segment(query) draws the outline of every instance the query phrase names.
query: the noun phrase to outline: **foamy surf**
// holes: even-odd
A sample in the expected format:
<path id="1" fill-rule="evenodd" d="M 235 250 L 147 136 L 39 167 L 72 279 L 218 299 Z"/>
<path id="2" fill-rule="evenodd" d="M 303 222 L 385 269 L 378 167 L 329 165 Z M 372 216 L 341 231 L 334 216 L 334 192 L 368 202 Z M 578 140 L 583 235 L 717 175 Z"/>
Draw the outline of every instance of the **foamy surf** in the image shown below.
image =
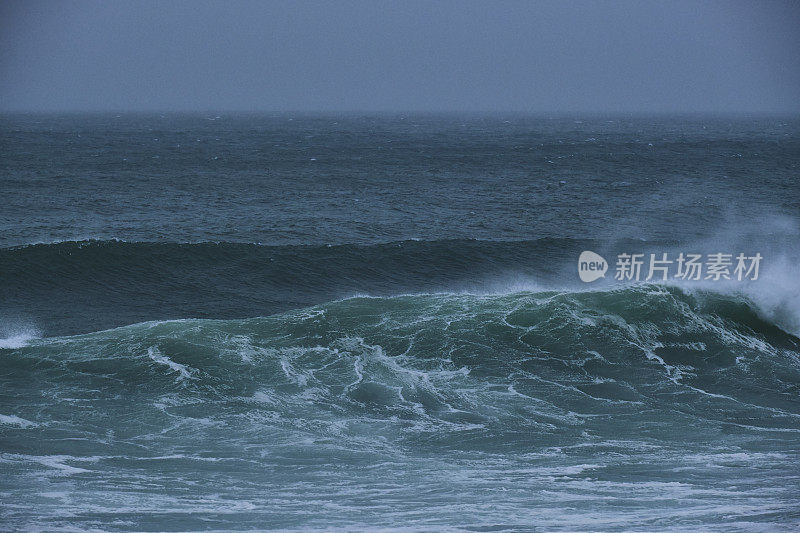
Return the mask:
<path id="1" fill-rule="evenodd" d="M 17 333 L 0 339 L 0 349 L 17 349 L 28 345 L 32 341 L 38 337 L 38 333 L 28 332 L 24 332 L 20 333 Z"/>
<path id="2" fill-rule="evenodd" d="M 763 318 L 745 299 L 718 293 L 697 294 L 674 287 L 649 285 L 590 291 L 536 291 L 501 295 L 439 294 L 351 298 L 267 317 L 236 320 L 183 320 L 148 322 L 89 334 L 49 339 L 4 354 L 0 385 L 9 394 L 1 423 L 7 450 L 19 450 L 1 458 L 7 471 L 0 494 L 45 478 L 52 493 L 78 486 L 99 512 L 111 512 L 111 502 L 131 497 L 113 487 L 133 487 L 147 495 L 113 513 L 135 522 L 133 512 L 159 508 L 148 487 L 167 476 L 172 490 L 197 491 L 198 482 L 216 488 L 201 507 L 175 499 L 175 508 L 194 530 L 206 523 L 192 516 L 235 512 L 240 524 L 256 526 L 278 498 L 292 497 L 295 519 L 310 527 L 323 526 L 315 517 L 336 485 L 337 505 L 326 510 L 326 523 L 349 524 L 364 498 L 398 498 L 401 512 L 414 514 L 413 495 L 450 487 L 477 507 L 491 494 L 517 509 L 515 527 L 531 521 L 558 529 L 564 506 L 579 506 L 585 528 L 642 527 L 662 519 L 702 521 L 724 516 L 723 523 L 753 523 L 800 512 L 792 488 L 800 458 L 794 443 L 800 427 L 800 407 L 794 393 L 800 384 L 800 340 Z M 66 501 L 50 501 L 51 524 L 72 524 Z M 598 520 L 592 518 L 610 497 L 634 503 Z M 220 490 L 241 502 L 241 511 L 233 511 L 220 501 Z M 369 512 L 369 523 L 390 526 L 385 514 Z M 21 451 L 33 441 L 38 442 L 36 456 Z M 482 513 L 470 514 L 470 523 L 481 522 Z"/>

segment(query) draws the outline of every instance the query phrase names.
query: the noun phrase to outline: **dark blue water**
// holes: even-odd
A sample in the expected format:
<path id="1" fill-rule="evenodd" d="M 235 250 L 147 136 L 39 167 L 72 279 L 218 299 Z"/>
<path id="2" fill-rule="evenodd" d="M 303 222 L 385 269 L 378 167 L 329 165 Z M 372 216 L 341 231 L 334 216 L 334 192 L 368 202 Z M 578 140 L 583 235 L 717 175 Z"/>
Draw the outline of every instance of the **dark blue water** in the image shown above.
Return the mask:
<path id="1" fill-rule="evenodd" d="M 564 530 L 794 530 L 800 523 L 800 220 L 800 121 L 795 117 L 466 117 L 19 115 L 0 118 L 0 528 L 14 530 L 241 530 L 245 529 Z M 619 253 L 682 253 L 763 255 L 758 279 L 628 282 L 614 280 L 614 260 Z M 582 250 L 596 251 L 611 262 L 607 276 L 589 285 L 578 280 L 577 259 Z"/>

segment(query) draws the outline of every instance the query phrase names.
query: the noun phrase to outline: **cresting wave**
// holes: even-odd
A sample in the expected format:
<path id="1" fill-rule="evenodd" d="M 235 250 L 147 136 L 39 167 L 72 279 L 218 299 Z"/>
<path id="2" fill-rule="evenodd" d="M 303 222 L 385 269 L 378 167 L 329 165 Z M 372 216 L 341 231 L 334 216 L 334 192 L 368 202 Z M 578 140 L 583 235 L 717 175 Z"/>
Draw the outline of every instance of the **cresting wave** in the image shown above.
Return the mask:
<path id="1" fill-rule="evenodd" d="M 367 245 L 351 244 L 324 246 L 289 245 L 278 246 L 238 243 L 179 243 L 104 241 L 58 242 L 0 249 L 0 302 L 0 319 L 17 326 L 0 334 L 6 338 L 35 330 L 48 337 L 95 331 L 144 321 L 193 318 L 229 319 L 264 316 L 358 295 L 385 296 L 450 292 L 476 294 L 509 294 L 514 292 L 549 289 L 577 291 L 615 288 L 613 283 L 585 285 L 576 280 L 575 261 L 582 250 L 590 249 L 612 258 L 616 251 L 664 252 L 678 248 L 674 242 L 617 241 L 611 244 L 589 240 L 547 238 L 528 241 L 481 241 L 475 240 L 407 241 Z M 800 333 L 800 287 L 796 284 L 800 259 L 792 256 L 794 239 L 784 242 L 777 239 L 773 251 L 757 247 L 766 257 L 760 280 L 749 285 L 695 283 L 682 286 L 686 291 L 701 289 L 746 294 L 765 318 L 793 333 Z M 735 243 L 730 250 L 752 249 L 752 243 Z M 699 249 L 717 249 L 717 243 Z"/>
<path id="2" fill-rule="evenodd" d="M 1 431 L 3 436 L 1 493 L 9 497 L 25 486 L 45 501 L 34 525 L 41 529 L 77 528 L 112 516 L 115 529 L 156 529 L 154 519 L 182 520 L 184 530 L 226 529 L 232 521 L 255 529 L 267 523 L 288 529 L 347 527 L 361 531 L 393 526 L 383 507 L 364 509 L 364 502 L 392 498 L 392 512 L 411 518 L 423 507 L 471 529 L 525 530 L 532 523 L 554 529 L 649 530 L 656 524 L 709 524 L 704 530 L 776 522 L 797 523 L 797 440 L 800 436 L 800 340 L 761 318 L 745 300 L 711 293 L 691 294 L 674 287 L 646 286 L 594 292 L 523 292 L 505 295 L 446 294 L 347 299 L 263 318 L 147 322 L 89 334 L 31 340 L 27 346 L 0 350 Z M 451 516 L 453 503 L 433 496 L 451 490 L 477 507 L 469 516 Z M 30 523 L 29 511 L 22 506 L 6 510 L 8 523 Z M 517 509 L 499 527 L 494 509 L 501 502 Z M 612 498 L 632 502 L 599 514 Z M 275 507 L 291 504 L 291 513 L 276 514 Z"/>
<path id="3" fill-rule="evenodd" d="M 412 438 L 421 438 L 435 426 L 438 431 L 491 432 L 507 436 L 491 445 L 508 444 L 521 428 L 558 432 L 591 426 L 602 432 L 602 426 L 583 417 L 596 416 L 604 420 L 649 409 L 693 410 L 693 419 L 755 430 L 799 432 L 796 394 L 800 385 L 800 340 L 761 318 L 746 300 L 712 293 L 691 294 L 674 287 L 644 286 L 596 292 L 530 292 L 490 296 L 448 294 L 348 299 L 270 317 L 241 320 L 185 320 L 143 323 L 85 335 L 33 340 L 27 346 L 3 351 L 5 386 L 16 389 L 21 398 L 57 390 L 66 395 L 91 389 L 105 401 L 134 392 L 136 411 L 161 424 L 168 405 L 224 416 L 232 401 L 242 413 L 270 413 L 276 423 L 298 423 L 310 417 L 318 421 L 347 412 L 379 417 L 396 416 L 410 424 Z M 34 412 L 14 414 L 46 425 L 49 419 Z"/>
<path id="4" fill-rule="evenodd" d="M 191 244 L 108 241 L 61 242 L 0 249 L 0 322 L 5 317 L 15 318 L 23 325 L 32 323 L 47 336 L 81 333 L 146 321 L 185 318 L 239 318 L 263 316 L 360 294 L 380 296 L 448 290 L 482 291 L 510 276 L 532 277 L 534 273 L 558 272 L 585 243 L 564 238 L 521 242 L 451 241 L 414 241 L 369 245 L 305 246 L 272 246 L 237 243 L 197 243 Z"/>
<path id="5" fill-rule="evenodd" d="M 32 531 L 395 531 L 800 531 L 800 211 L 798 122 L 794 119 L 567 117 L 242 117 L 123 116 L 6 116 L 0 243 L 0 529 Z M 762 255 L 760 277 L 753 281 L 624 284 L 610 276 L 619 253 L 681 253 Z M 577 258 L 588 250 L 608 261 L 607 277 L 584 284 L 577 275 Z"/>
<path id="6" fill-rule="evenodd" d="M 526 530 L 533 523 L 549 529 L 652 530 L 664 524 L 723 530 L 778 522 L 796 524 L 800 426 L 800 340 L 751 298 L 738 294 L 655 284 L 555 290 L 517 289 L 544 274 L 534 269 L 511 277 L 520 258 L 573 262 L 583 242 L 496 243 L 449 241 L 342 247 L 268 247 L 222 244 L 66 243 L 1 251 L 16 277 L 2 290 L 24 303 L 50 309 L 66 331 L 96 329 L 103 308 L 130 325 L 83 334 L 39 337 L 29 327 L 0 345 L 0 431 L 2 435 L 0 495 L 5 501 L 36 500 L 40 512 L 33 519 L 26 502 L 5 509 L 7 523 L 48 530 L 100 528 L 113 517 L 113 529 L 162 529 L 165 519 L 191 530 L 277 527 L 297 529 L 338 527 L 365 531 L 396 526 L 395 514 L 412 523 L 422 508 L 436 516 L 420 526 L 462 523 L 466 529 Z M 367 285 L 373 293 L 416 290 L 416 294 L 330 298 Z M 136 320 L 165 314 L 164 309 L 184 318 L 204 309 L 216 319 Z M 498 502 L 515 511 L 498 526 Z M 456 499 L 474 509 L 467 517 L 453 511 Z M 294 310 L 268 314 L 268 299 Z M 432 292 L 420 294 L 418 281 L 435 278 Z M 262 317 L 219 320 L 224 314 Z M 625 501 L 629 504 L 609 510 L 608 501 Z M 302 297 L 324 304 L 297 306 Z M 449 284 L 465 290 L 435 293 Z M 392 508 L 369 506 L 388 499 Z"/>

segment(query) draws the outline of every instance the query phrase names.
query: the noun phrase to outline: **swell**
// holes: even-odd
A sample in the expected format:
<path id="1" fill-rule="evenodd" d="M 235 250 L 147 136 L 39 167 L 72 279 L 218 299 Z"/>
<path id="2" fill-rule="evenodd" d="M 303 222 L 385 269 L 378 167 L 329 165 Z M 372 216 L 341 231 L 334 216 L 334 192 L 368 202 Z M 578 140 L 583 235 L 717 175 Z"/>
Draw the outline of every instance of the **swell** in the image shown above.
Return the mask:
<path id="1" fill-rule="evenodd" d="M 350 244 L 323 246 L 295 245 L 275 246 L 227 242 L 181 243 L 102 241 L 76 241 L 0 248 L 0 336 L 12 343 L 11 338 L 76 334 L 151 320 L 166 320 L 190 317 L 225 319 L 264 316 L 358 295 L 383 296 L 453 292 L 479 294 L 500 294 L 548 288 L 579 290 L 613 287 L 612 275 L 594 285 L 579 283 L 574 265 L 580 252 L 588 248 L 612 259 L 617 252 L 660 252 L 679 249 L 674 242 L 629 240 L 606 241 L 546 238 L 527 241 L 487 241 L 473 240 L 405 241 L 368 245 Z M 684 288 L 747 295 L 756 306 L 760 319 L 795 334 L 800 331 L 800 310 L 798 306 L 796 245 L 778 240 L 768 251 L 763 244 L 753 249 L 764 250 L 767 264 L 758 280 L 748 284 L 724 283 L 687 283 Z M 728 239 L 731 252 L 754 246 L 752 240 Z M 714 243 L 696 243 L 692 249 L 717 249 L 727 241 L 718 238 Z"/>
<path id="2" fill-rule="evenodd" d="M 94 331 L 142 321 L 184 318 L 236 318 L 267 315 L 359 294 L 386 295 L 454 290 L 483 291 L 499 280 L 511 277 L 546 279 L 557 275 L 590 241 L 563 239 L 543 239 L 531 241 L 505 242 L 463 240 L 441 241 L 408 241 L 371 245 L 304 246 L 271 246 L 235 243 L 197 243 L 191 244 L 106 241 L 61 242 L 0 249 L 0 299 L 5 317 L 18 317 L 23 322 L 33 322 L 48 336 Z"/>

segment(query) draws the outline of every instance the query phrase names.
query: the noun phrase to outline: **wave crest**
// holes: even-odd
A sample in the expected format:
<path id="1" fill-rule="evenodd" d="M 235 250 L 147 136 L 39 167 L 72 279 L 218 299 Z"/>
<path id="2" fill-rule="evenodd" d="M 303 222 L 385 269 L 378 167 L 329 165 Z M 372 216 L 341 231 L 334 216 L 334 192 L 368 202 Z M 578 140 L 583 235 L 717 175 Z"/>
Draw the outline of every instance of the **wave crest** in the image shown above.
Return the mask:
<path id="1" fill-rule="evenodd" d="M 712 293 L 688 293 L 674 287 L 643 286 L 596 292 L 528 292 L 505 295 L 434 294 L 380 298 L 358 297 L 264 318 L 240 320 L 187 320 L 144 323 L 85 335 L 39 340 L 6 356 L 7 368 L 34 373 L 38 382 L 114 395 L 131 386 L 151 402 L 149 409 L 173 409 L 163 404 L 165 395 L 184 412 L 209 412 L 209 406 L 240 405 L 245 412 L 269 415 L 283 424 L 322 424 L 346 413 L 350 419 L 403 420 L 414 439 L 431 439 L 430 432 L 474 431 L 506 436 L 493 445 L 515 440 L 516 428 L 558 433 L 585 429 L 588 417 L 623 417 L 650 410 L 679 410 L 707 422 L 752 426 L 765 430 L 795 431 L 799 412 L 791 397 L 800 387 L 800 341 L 762 318 L 746 300 Z"/>

